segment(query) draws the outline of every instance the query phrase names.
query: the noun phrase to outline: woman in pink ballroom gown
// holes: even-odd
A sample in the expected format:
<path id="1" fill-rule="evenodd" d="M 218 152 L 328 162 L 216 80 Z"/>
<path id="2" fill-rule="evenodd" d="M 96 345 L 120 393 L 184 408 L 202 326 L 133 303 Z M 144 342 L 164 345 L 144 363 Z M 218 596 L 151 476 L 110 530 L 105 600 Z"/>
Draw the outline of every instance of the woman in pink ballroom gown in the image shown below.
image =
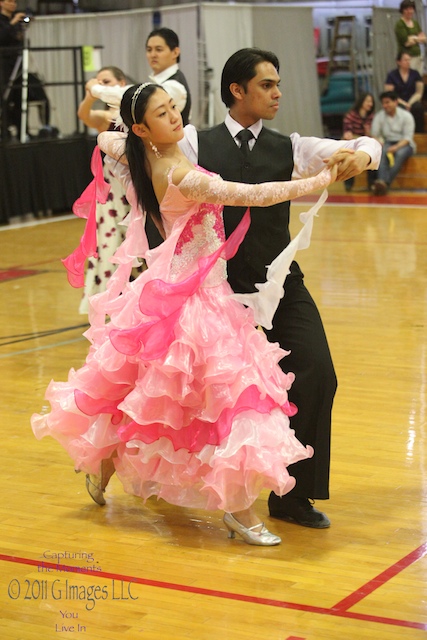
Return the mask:
<path id="1" fill-rule="evenodd" d="M 226 261 L 234 255 L 250 223 L 249 209 L 233 234 L 226 241 L 222 217 L 222 205 L 269 206 L 327 186 L 335 177 L 335 169 L 326 169 L 317 176 L 305 180 L 248 185 L 227 182 L 189 163 L 176 144 L 183 136 L 182 117 L 167 93 L 160 87 L 149 83 L 129 88 L 122 99 L 121 115 L 129 130 L 125 147 L 132 181 L 128 180 L 127 197 L 132 206 L 126 239 L 114 256 L 118 266 L 105 291 L 90 298 L 90 329 L 85 334 L 92 344 L 83 367 L 69 372 L 68 382 L 50 382 L 46 395 L 52 408 L 49 414 L 32 416 L 32 427 L 37 439 L 50 434 L 65 448 L 73 460 L 76 470 L 86 472 L 88 491 L 98 504 L 104 504 L 103 491 L 114 470 L 127 492 L 146 499 L 153 495 L 175 505 L 222 511 L 231 538 L 237 533 L 249 544 L 274 545 L 282 541 L 266 529 L 251 506 L 264 488 L 283 495 L 292 489 L 296 481 L 288 475 L 287 466 L 312 455 L 312 449 L 299 443 L 288 420 L 298 409 L 289 403 L 287 392 L 295 376 L 283 373 L 278 363 L 287 353 L 267 340 L 256 324 L 267 326 L 283 293 L 283 282 L 301 236 L 307 233 L 311 218 L 284 253 L 284 272 L 271 265 L 261 304 L 254 293 L 244 299 L 232 291 L 227 281 Z M 65 261 L 71 284 L 82 285 L 84 260 L 97 244 L 90 240 L 91 214 L 80 247 Z M 149 211 L 166 241 L 149 252 L 144 232 L 144 211 Z M 131 283 L 130 272 L 138 257 L 145 256 L 149 268 Z M 114 143 L 107 132 L 99 138 L 103 150 L 114 156 Z M 95 175 L 94 188 L 99 199 L 107 197 L 104 188 Z M 93 211 L 94 192 L 86 189 L 86 204 Z"/>

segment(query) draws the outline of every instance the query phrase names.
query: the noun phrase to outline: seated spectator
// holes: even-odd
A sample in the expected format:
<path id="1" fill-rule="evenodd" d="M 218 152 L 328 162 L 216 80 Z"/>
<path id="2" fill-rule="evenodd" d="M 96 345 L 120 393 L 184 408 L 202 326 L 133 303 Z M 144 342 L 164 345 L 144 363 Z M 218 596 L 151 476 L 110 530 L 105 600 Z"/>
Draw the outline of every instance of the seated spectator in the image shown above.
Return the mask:
<path id="1" fill-rule="evenodd" d="M 371 136 L 371 126 L 374 115 L 375 104 L 373 95 L 370 92 L 362 93 L 350 111 L 344 116 L 343 123 L 343 134 L 342 139 L 349 140 L 363 136 Z M 354 183 L 354 177 L 344 181 L 346 191 L 351 191 Z M 374 172 L 368 172 L 368 186 L 370 186 L 372 181 Z"/>
<path id="2" fill-rule="evenodd" d="M 377 178 L 374 183 L 373 188 L 374 195 L 385 195 L 406 160 L 415 152 L 416 148 L 413 138 L 415 127 L 415 122 L 411 113 L 403 109 L 398 108 L 398 97 L 393 91 L 382 92 L 380 96 L 382 108 L 374 117 L 370 133 L 383 145 L 380 163 L 377 173 Z"/>
<path id="3" fill-rule="evenodd" d="M 415 121 L 415 131 L 418 133 L 424 133 L 424 108 L 422 102 L 424 87 L 423 81 L 418 71 L 410 68 L 411 59 L 408 53 L 400 52 L 397 56 L 397 67 L 388 73 L 383 91 L 394 91 L 398 97 L 398 106 L 411 112 Z"/>
<path id="4" fill-rule="evenodd" d="M 412 69 L 417 69 L 421 76 L 423 73 L 424 63 L 421 51 L 420 44 L 426 44 L 427 40 L 426 34 L 422 32 L 420 25 L 414 18 L 415 10 L 415 4 L 414 0 L 402 0 L 399 9 L 401 17 L 395 25 L 395 33 L 397 41 L 399 53 L 407 53 L 410 57 L 411 64 L 410 65 Z"/>

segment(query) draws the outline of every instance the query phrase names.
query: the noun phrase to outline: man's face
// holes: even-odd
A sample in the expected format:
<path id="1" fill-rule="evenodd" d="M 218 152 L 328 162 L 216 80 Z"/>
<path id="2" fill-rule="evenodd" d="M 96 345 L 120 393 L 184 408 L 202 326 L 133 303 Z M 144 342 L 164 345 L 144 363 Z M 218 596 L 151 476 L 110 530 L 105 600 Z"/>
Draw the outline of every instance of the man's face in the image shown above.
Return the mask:
<path id="1" fill-rule="evenodd" d="M 0 3 L 0 11 L 6 14 L 11 16 L 16 10 L 17 6 L 17 4 L 16 0 L 2 0 Z"/>
<path id="2" fill-rule="evenodd" d="M 397 107 L 397 99 L 396 101 L 389 98 L 383 98 L 381 102 L 382 102 L 382 106 L 387 115 L 394 115 L 396 111 Z"/>
<path id="3" fill-rule="evenodd" d="M 271 120 L 275 117 L 279 107 L 279 100 L 282 94 L 279 89 L 280 78 L 274 65 L 265 61 L 260 63 L 256 67 L 256 75 L 247 84 L 246 91 L 240 84 L 241 91 L 239 95 L 240 99 L 237 104 L 240 114 L 255 122 L 260 119 Z"/>
<path id="4" fill-rule="evenodd" d="M 147 60 L 154 74 L 158 74 L 175 64 L 180 52 L 179 48 L 170 49 L 163 38 L 159 36 L 152 36 L 148 41 L 146 45 L 146 52 Z"/>

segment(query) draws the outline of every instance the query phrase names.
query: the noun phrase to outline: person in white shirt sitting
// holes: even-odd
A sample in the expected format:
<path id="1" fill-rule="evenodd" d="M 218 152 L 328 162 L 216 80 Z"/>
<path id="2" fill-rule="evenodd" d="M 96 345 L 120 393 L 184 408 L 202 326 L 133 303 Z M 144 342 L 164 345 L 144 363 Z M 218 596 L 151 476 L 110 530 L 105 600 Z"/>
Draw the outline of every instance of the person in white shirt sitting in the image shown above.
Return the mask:
<path id="1" fill-rule="evenodd" d="M 380 96 L 382 108 L 374 117 L 371 129 L 371 135 L 382 143 L 382 153 L 376 181 L 373 186 L 374 195 L 385 195 L 394 179 L 406 161 L 417 149 L 414 141 L 415 121 L 411 113 L 398 107 L 398 95 L 392 91 L 385 91 Z"/>

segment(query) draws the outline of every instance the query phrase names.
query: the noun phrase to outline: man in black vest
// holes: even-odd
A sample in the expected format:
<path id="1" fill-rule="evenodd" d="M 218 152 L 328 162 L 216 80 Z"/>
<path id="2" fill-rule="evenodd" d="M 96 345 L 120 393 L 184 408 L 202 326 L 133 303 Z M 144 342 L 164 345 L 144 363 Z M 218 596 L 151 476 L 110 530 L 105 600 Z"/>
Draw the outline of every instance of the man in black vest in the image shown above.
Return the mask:
<path id="1" fill-rule="evenodd" d="M 184 126 L 189 123 L 191 112 L 191 98 L 190 91 L 185 76 L 180 70 L 178 65 L 180 58 L 179 40 L 177 35 L 173 30 L 163 27 L 153 30 L 149 35 L 146 42 L 146 55 L 149 64 L 154 73 L 148 77 L 153 83 L 162 85 L 175 101 L 178 108 L 181 112 Z"/>
<path id="2" fill-rule="evenodd" d="M 381 155 L 381 147 L 376 141 L 366 137 L 346 142 L 315 138 L 304 138 L 294 133 L 290 138 L 263 127 L 262 119 L 271 120 L 275 117 L 281 95 L 279 88 L 279 61 L 273 53 L 255 49 L 244 49 L 233 54 L 223 69 L 221 88 L 222 99 L 229 111 L 224 123 L 209 130 L 197 132 L 191 125 L 186 128 L 186 137 L 180 146 L 191 160 L 231 181 L 254 183 L 303 177 L 315 174 L 325 166 L 325 160 L 332 156 L 331 162 L 339 163 L 339 179 L 344 180 L 367 169 L 376 169 Z M 291 466 L 288 471 L 297 479 L 296 488 L 282 498 L 270 493 L 269 508 L 271 516 L 308 527 L 323 528 L 331 526 L 327 516 L 313 507 L 312 499 L 329 499 L 331 411 L 337 384 L 331 356 L 319 312 L 303 281 L 303 275 L 297 263 L 293 262 L 285 284 L 285 294 L 274 317 L 272 330 L 266 332 L 269 340 L 292 352 L 280 362 L 284 370 L 295 372 L 296 378 L 288 397 L 298 406 L 298 413 L 290 421 L 300 442 L 314 446 L 314 457 Z M 251 226 L 237 254 L 228 264 L 228 279 L 235 292 L 254 292 L 256 283 L 265 282 L 266 267 L 290 241 L 289 202 L 262 209 L 251 208 Z M 227 236 L 236 227 L 244 212 L 244 208 L 224 207 L 224 217 Z M 239 140 L 242 131 L 246 130 L 247 143 Z"/>

